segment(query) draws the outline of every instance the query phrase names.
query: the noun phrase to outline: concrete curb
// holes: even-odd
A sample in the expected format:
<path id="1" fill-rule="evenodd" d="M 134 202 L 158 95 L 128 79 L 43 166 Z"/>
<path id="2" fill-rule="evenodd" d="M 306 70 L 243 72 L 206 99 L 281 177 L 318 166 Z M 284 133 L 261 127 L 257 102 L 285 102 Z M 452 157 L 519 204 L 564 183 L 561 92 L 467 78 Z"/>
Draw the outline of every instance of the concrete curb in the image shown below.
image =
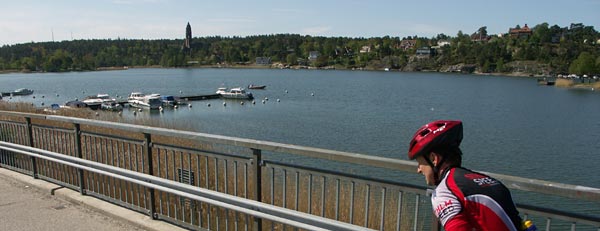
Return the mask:
<path id="1" fill-rule="evenodd" d="M 51 183 L 42 180 L 34 179 L 30 176 L 13 171 L 4 168 L 0 168 L 0 177 L 11 180 L 17 181 L 35 188 L 43 193 L 48 193 L 71 203 L 84 206 L 89 209 L 110 217 L 138 227 L 145 230 L 158 231 L 170 230 L 175 231 L 182 231 L 186 229 L 158 220 L 153 220 L 147 215 L 143 214 L 115 205 L 90 196 L 82 196 L 79 192 Z"/>

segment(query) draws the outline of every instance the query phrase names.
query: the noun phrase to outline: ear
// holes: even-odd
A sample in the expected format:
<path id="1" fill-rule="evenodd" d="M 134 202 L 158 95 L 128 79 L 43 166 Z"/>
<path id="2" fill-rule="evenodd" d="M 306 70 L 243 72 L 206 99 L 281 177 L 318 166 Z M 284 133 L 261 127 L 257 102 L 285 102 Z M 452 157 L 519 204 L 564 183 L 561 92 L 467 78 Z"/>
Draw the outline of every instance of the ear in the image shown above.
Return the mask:
<path id="1" fill-rule="evenodd" d="M 432 151 L 429 155 L 429 159 L 430 159 L 434 166 L 438 166 L 437 165 L 440 161 L 440 156 L 437 154 L 433 152 Z"/>

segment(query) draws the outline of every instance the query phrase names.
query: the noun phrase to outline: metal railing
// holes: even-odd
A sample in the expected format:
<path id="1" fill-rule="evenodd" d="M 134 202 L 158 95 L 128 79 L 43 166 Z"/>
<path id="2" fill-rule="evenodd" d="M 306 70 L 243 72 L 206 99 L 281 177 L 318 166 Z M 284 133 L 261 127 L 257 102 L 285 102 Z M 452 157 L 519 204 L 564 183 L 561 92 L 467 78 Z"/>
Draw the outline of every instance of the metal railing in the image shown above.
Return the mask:
<path id="1" fill-rule="evenodd" d="M 439 230 L 437 220 L 432 216 L 430 202 L 425 187 L 353 175 L 323 167 L 280 161 L 292 157 L 313 158 L 346 166 L 355 165 L 378 169 L 389 169 L 413 173 L 417 165 L 413 162 L 316 148 L 152 127 L 59 116 L 0 111 L 0 137 L 3 149 L 0 153 L 0 166 L 50 181 L 111 202 L 190 229 L 229 230 L 307 229 L 296 225 L 254 214 L 246 210 L 231 208 L 192 196 L 202 192 L 210 192 L 263 203 L 276 207 L 354 225 L 354 229 L 365 228 L 380 230 Z M 600 189 L 488 173 L 506 184 L 509 188 L 595 202 L 600 202 Z M 584 227 L 600 228 L 599 217 L 524 205 L 518 208 L 528 215 L 546 218 L 546 230 L 556 226 L 550 221 L 557 220 L 567 222 L 572 229 Z M 100 172 L 77 165 L 70 165 L 59 161 L 38 156 L 30 157 L 27 153 L 46 153 L 57 153 L 71 161 L 84 161 L 88 168 L 90 163 L 135 173 L 141 176 L 161 179 L 175 185 L 159 185 L 165 189 L 143 183 L 146 178 L 123 179 L 123 172 Z M 35 149 L 8 150 L 9 143 L 31 147 Z M 199 191 L 177 191 L 182 184 L 186 184 L 185 188 Z M 245 209 L 256 210 L 253 204 L 246 207 L 231 203 Z M 273 156 L 286 155 L 278 161 Z M 230 201 L 218 197 L 217 202 Z"/>

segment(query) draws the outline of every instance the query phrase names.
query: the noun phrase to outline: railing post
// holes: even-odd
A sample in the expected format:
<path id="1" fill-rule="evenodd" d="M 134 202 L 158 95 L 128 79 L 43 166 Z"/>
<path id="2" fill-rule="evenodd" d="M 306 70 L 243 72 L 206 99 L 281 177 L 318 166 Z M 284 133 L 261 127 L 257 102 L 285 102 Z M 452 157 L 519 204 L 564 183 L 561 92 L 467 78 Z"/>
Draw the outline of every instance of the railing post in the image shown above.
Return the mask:
<path id="1" fill-rule="evenodd" d="M 253 159 L 253 164 L 255 175 L 255 191 L 256 201 L 261 202 L 262 202 L 262 177 L 261 166 L 263 165 L 262 158 L 262 154 L 260 149 L 252 149 Z M 254 220 L 254 229 L 252 230 L 262 230 L 262 219 L 255 217 Z"/>
<path id="2" fill-rule="evenodd" d="M 154 176 L 153 171 L 153 162 L 152 145 L 151 134 L 147 133 L 144 133 L 144 147 L 143 151 L 144 151 L 147 157 L 148 161 L 148 174 L 152 176 Z M 158 219 L 158 215 L 156 212 L 155 192 L 155 188 L 150 188 L 150 214 L 149 214 L 152 219 Z"/>
<path id="3" fill-rule="evenodd" d="M 25 117 L 26 122 L 27 132 L 28 145 L 31 147 L 33 147 L 33 134 L 32 129 L 31 118 L 29 117 Z M 32 167 L 32 171 L 33 177 L 34 179 L 38 179 L 38 173 L 36 159 L 35 157 L 31 156 L 30 159 L 31 159 Z"/>
<path id="4" fill-rule="evenodd" d="M 438 218 L 437 218 L 435 214 L 432 214 L 431 229 L 433 231 L 440 231 L 441 229 L 441 225 Z"/>
<path id="5" fill-rule="evenodd" d="M 441 229 L 441 225 L 439 221 L 439 219 L 432 211 L 431 226 L 431 230 L 434 231 L 440 231 Z M 431 189 L 427 189 L 426 191 L 426 195 L 427 197 L 431 197 L 433 193 L 433 190 Z"/>
<path id="6" fill-rule="evenodd" d="M 78 158 L 83 159 L 81 136 L 80 124 L 75 123 L 74 125 L 75 139 L 75 153 Z M 84 176 L 84 170 L 82 169 L 77 169 L 78 175 L 78 179 L 80 187 L 79 188 L 81 195 L 86 195 L 85 181 Z"/>

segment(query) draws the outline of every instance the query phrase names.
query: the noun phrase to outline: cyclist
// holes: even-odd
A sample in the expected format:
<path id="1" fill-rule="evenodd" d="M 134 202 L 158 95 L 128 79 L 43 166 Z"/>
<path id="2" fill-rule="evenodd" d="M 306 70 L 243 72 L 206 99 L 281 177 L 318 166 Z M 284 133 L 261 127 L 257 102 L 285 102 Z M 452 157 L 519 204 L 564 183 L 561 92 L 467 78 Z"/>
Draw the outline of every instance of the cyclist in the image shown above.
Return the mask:
<path id="1" fill-rule="evenodd" d="M 417 130 L 409 145 L 408 157 L 412 160 L 416 159 L 418 163 L 417 171 L 425 176 L 426 183 L 431 186 L 436 186 L 431 198 L 434 213 L 439 219 L 445 230 L 449 231 L 462 230 L 522 230 L 522 222 L 511 196 L 510 191 L 499 181 L 484 174 L 461 167 L 462 157 L 462 152 L 459 146 L 463 137 L 462 121 L 439 120 L 427 124 Z"/>

